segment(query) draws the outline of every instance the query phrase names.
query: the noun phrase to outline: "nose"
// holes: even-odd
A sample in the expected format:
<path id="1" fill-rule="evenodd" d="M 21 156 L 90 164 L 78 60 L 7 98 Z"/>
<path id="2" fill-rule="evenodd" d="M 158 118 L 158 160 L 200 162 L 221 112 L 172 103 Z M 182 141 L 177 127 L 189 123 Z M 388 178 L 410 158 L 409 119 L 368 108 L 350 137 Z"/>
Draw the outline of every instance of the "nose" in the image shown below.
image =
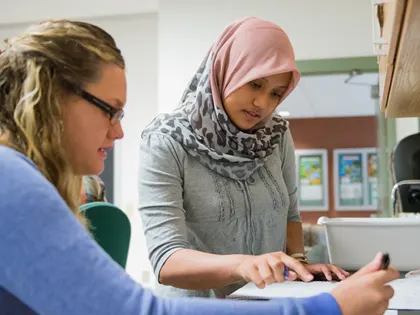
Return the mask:
<path id="1" fill-rule="evenodd" d="M 270 107 L 270 102 L 269 95 L 266 95 L 266 93 L 260 93 L 254 97 L 254 101 L 253 104 L 259 109 L 264 110 Z"/>
<path id="2" fill-rule="evenodd" d="M 119 140 L 123 138 L 124 136 L 124 132 L 120 121 L 113 125 L 111 126 L 109 130 L 109 134 L 110 138 L 114 139 L 115 140 Z"/>

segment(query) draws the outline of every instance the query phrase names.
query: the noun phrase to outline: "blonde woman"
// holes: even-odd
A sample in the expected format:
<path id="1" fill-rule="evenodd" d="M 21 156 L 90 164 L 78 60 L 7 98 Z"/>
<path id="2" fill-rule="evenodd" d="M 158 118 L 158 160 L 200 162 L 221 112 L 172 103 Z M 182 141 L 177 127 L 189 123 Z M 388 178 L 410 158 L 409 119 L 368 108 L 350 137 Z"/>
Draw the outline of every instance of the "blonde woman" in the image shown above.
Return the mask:
<path id="1" fill-rule="evenodd" d="M 368 313 L 376 313 L 385 309 L 393 290 L 383 284 L 398 276 L 395 270 L 375 272 L 379 267 L 378 259 L 355 276 L 346 281 L 331 293 L 303 299 L 284 299 L 268 302 L 235 302 L 194 299 L 165 300 L 157 297 L 133 281 L 94 241 L 83 226 L 85 221 L 79 214 L 81 175 L 102 173 L 107 149 L 124 136 L 120 123 L 126 98 L 126 84 L 124 60 L 112 37 L 94 25 L 64 20 L 51 20 L 35 25 L 20 36 L 10 41 L 4 52 L 0 54 L 0 298 L 1 314 L 83 315 L 130 314 L 154 315 L 263 314 L 312 314 L 316 312 L 328 315 Z M 352 295 L 351 302 L 346 301 L 346 295 Z"/>

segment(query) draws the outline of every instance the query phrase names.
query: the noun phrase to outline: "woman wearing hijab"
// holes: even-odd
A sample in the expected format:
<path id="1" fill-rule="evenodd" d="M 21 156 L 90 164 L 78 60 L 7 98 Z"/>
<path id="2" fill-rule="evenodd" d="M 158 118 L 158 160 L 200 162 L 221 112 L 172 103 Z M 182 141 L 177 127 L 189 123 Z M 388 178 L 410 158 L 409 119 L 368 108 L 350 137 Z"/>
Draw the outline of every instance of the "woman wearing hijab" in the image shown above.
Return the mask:
<path id="1" fill-rule="evenodd" d="M 314 274 L 323 273 L 329 281 L 334 275 L 343 280 L 349 273 L 333 265 L 309 264 L 305 257 L 301 219 L 297 207 L 297 196 L 294 143 L 286 120 L 275 113 L 276 109 L 295 88 L 300 78 L 291 44 L 285 32 L 278 25 L 253 17 L 248 17 L 237 21 L 226 27 L 209 52 L 185 90 L 178 108 L 172 113 L 159 116 L 142 133 L 140 173 L 139 177 L 140 213 L 144 224 L 150 259 L 159 282 L 157 293 L 173 297 L 185 296 L 224 297 L 245 282 L 253 282 L 260 287 L 283 280 L 280 264 L 288 265 L 292 270 L 291 279 L 300 278 L 305 281 L 311 281 Z"/>

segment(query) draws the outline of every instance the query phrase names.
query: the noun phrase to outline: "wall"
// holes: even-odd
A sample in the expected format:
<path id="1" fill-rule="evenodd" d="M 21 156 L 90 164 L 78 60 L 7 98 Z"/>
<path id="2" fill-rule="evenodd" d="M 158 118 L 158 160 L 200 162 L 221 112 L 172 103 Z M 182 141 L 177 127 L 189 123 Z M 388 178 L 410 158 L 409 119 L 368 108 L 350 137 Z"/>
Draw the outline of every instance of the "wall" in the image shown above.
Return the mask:
<path id="1" fill-rule="evenodd" d="M 159 0 L 159 19 L 158 40 L 159 49 L 158 58 L 159 66 L 158 71 L 159 75 L 158 100 L 160 111 L 168 111 L 176 105 L 188 81 L 195 72 L 212 43 L 226 25 L 235 19 L 247 15 L 253 15 L 270 20 L 282 26 L 289 35 L 295 50 L 297 59 L 315 59 L 362 56 L 368 56 L 373 54 L 372 36 L 372 12 L 371 1 L 361 0 L 346 1 L 342 0 L 320 0 L 316 1 L 300 0 L 264 0 L 254 1 L 232 0 L 197 1 L 183 0 Z"/>
<path id="2" fill-rule="evenodd" d="M 137 175 L 139 141 L 142 129 L 150 122 L 157 113 L 157 39 L 157 18 L 155 14 L 124 16 L 119 18 L 94 20 L 97 24 L 103 27 L 114 36 L 125 58 L 127 67 L 127 102 L 125 110 L 125 116 L 122 122 L 125 134 L 124 139 L 116 143 L 116 158 L 115 162 L 116 172 L 116 179 L 115 199 L 117 204 L 122 207 L 131 207 L 137 205 Z"/>
<path id="3" fill-rule="evenodd" d="M 112 0 L 91 0 L 87 1 L 83 0 L 61 1 L 51 0 L 38 0 L 35 5 L 30 5 L 29 0 L 15 0 L 13 1 L 2 1 L 0 13 L 0 25 L 5 24 L 29 23 L 35 21 L 48 18 L 78 18 L 107 17 L 124 14 L 156 13 L 158 8 L 158 0 L 123 0 L 124 6 L 121 2 Z"/>
<path id="4" fill-rule="evenodd" d="M 415 117 L 411 117 L 409 118 L 399 118 L 395 119 L 396 127 L 396 139 L 397 143 L 404 138 L 408 136 L 419 132 L 419 118 Z"/>
<path id="5" fill-rule="evenodd" d="M 314 212 L 310 211 L 302 212 L 302 217 L 305 222 L 309 222 L 316 223 L 317 219 L 321 216 L 335 217 L 339 216 L 343 217 L 368 216 L 373 212 L 369 211 L 335 211 L 334 206 L 333 166 L 333 149 L 346 148 L 377 147 L 376 124 L 376 116 L 365 116 L 363 117 L 327 118 L 303 119 L 290 119 L 290 127 L 295 143 L 296 149 L 327 149 L 328 153 L 329 201 L 330 209 L 327 213 L 318 211 Z"/>
<path id="6" fill-rule="evenodd" d="M 139 142 L 142 129 L 154 118 L 157 112 L 157 14 L 137 15 L 116 17 L 112 19 L 97 19 L 97 24 L 103 27 L 114 36 L 126 60 L 128 89 L 127 94 L 127 102 L 125 110 L 125 116 L 122 122 L 125 134 L 124 140 L 116 143 L 115 154 L 115 204 L 124 209 L 129 215 L 132 227 L 132 236 L 129 255 L 126 268 L 128 273 L 145 286 L 153 283 L 147 281 L 151 276 L 151 267 L 149 261 L 144 239 L 142 224 L 137 209 L 138 200 L 137 179 L 137 171 L 139 163 Z"/>

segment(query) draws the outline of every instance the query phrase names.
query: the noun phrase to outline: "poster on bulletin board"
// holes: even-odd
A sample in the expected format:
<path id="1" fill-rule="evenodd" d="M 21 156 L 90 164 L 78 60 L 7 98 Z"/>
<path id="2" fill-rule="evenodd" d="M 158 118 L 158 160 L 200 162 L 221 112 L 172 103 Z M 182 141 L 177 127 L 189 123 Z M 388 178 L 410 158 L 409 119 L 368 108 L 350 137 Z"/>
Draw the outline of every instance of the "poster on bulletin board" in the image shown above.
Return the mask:
<path id="1" fill-rule="evenodd" d="M 338 197 L 340 206 L 363 206 L 364 202 L 363 186 L 362 159 L 362 154 L 358 153 L 349 153 L 347 154 L 340 154 L 338 163 L 339 175 L 338 186 Z"/>
<path id="2" fill-rule="evenodd" d="M 334 150 L 334 179 L 335 183 L 334 196 L 336 210 L 375 210 L 377 206 L 377 200 L 378 196 L 377 189 L 377 153 L 375 148 L 363 148 L 359 149 L 340 149 Z"/>
<path id="3" fill-rule="evenodd" d="M 328 175 L 327 150 L 319 149 L 312 149 L 310 150 L 296 150 L 297 181 L 298 189 L 298 209 L 304 211 L 313 211 L 328 210 Z"/>
<path id="4" fill-rule="evenodd" d="M 367 152 L 366 160 L 367 162 L 367 173 L 368 205 L 372 206 L 377 207 L 378 203 L 378 155 L 375 149 L 375 152 Z"/>

